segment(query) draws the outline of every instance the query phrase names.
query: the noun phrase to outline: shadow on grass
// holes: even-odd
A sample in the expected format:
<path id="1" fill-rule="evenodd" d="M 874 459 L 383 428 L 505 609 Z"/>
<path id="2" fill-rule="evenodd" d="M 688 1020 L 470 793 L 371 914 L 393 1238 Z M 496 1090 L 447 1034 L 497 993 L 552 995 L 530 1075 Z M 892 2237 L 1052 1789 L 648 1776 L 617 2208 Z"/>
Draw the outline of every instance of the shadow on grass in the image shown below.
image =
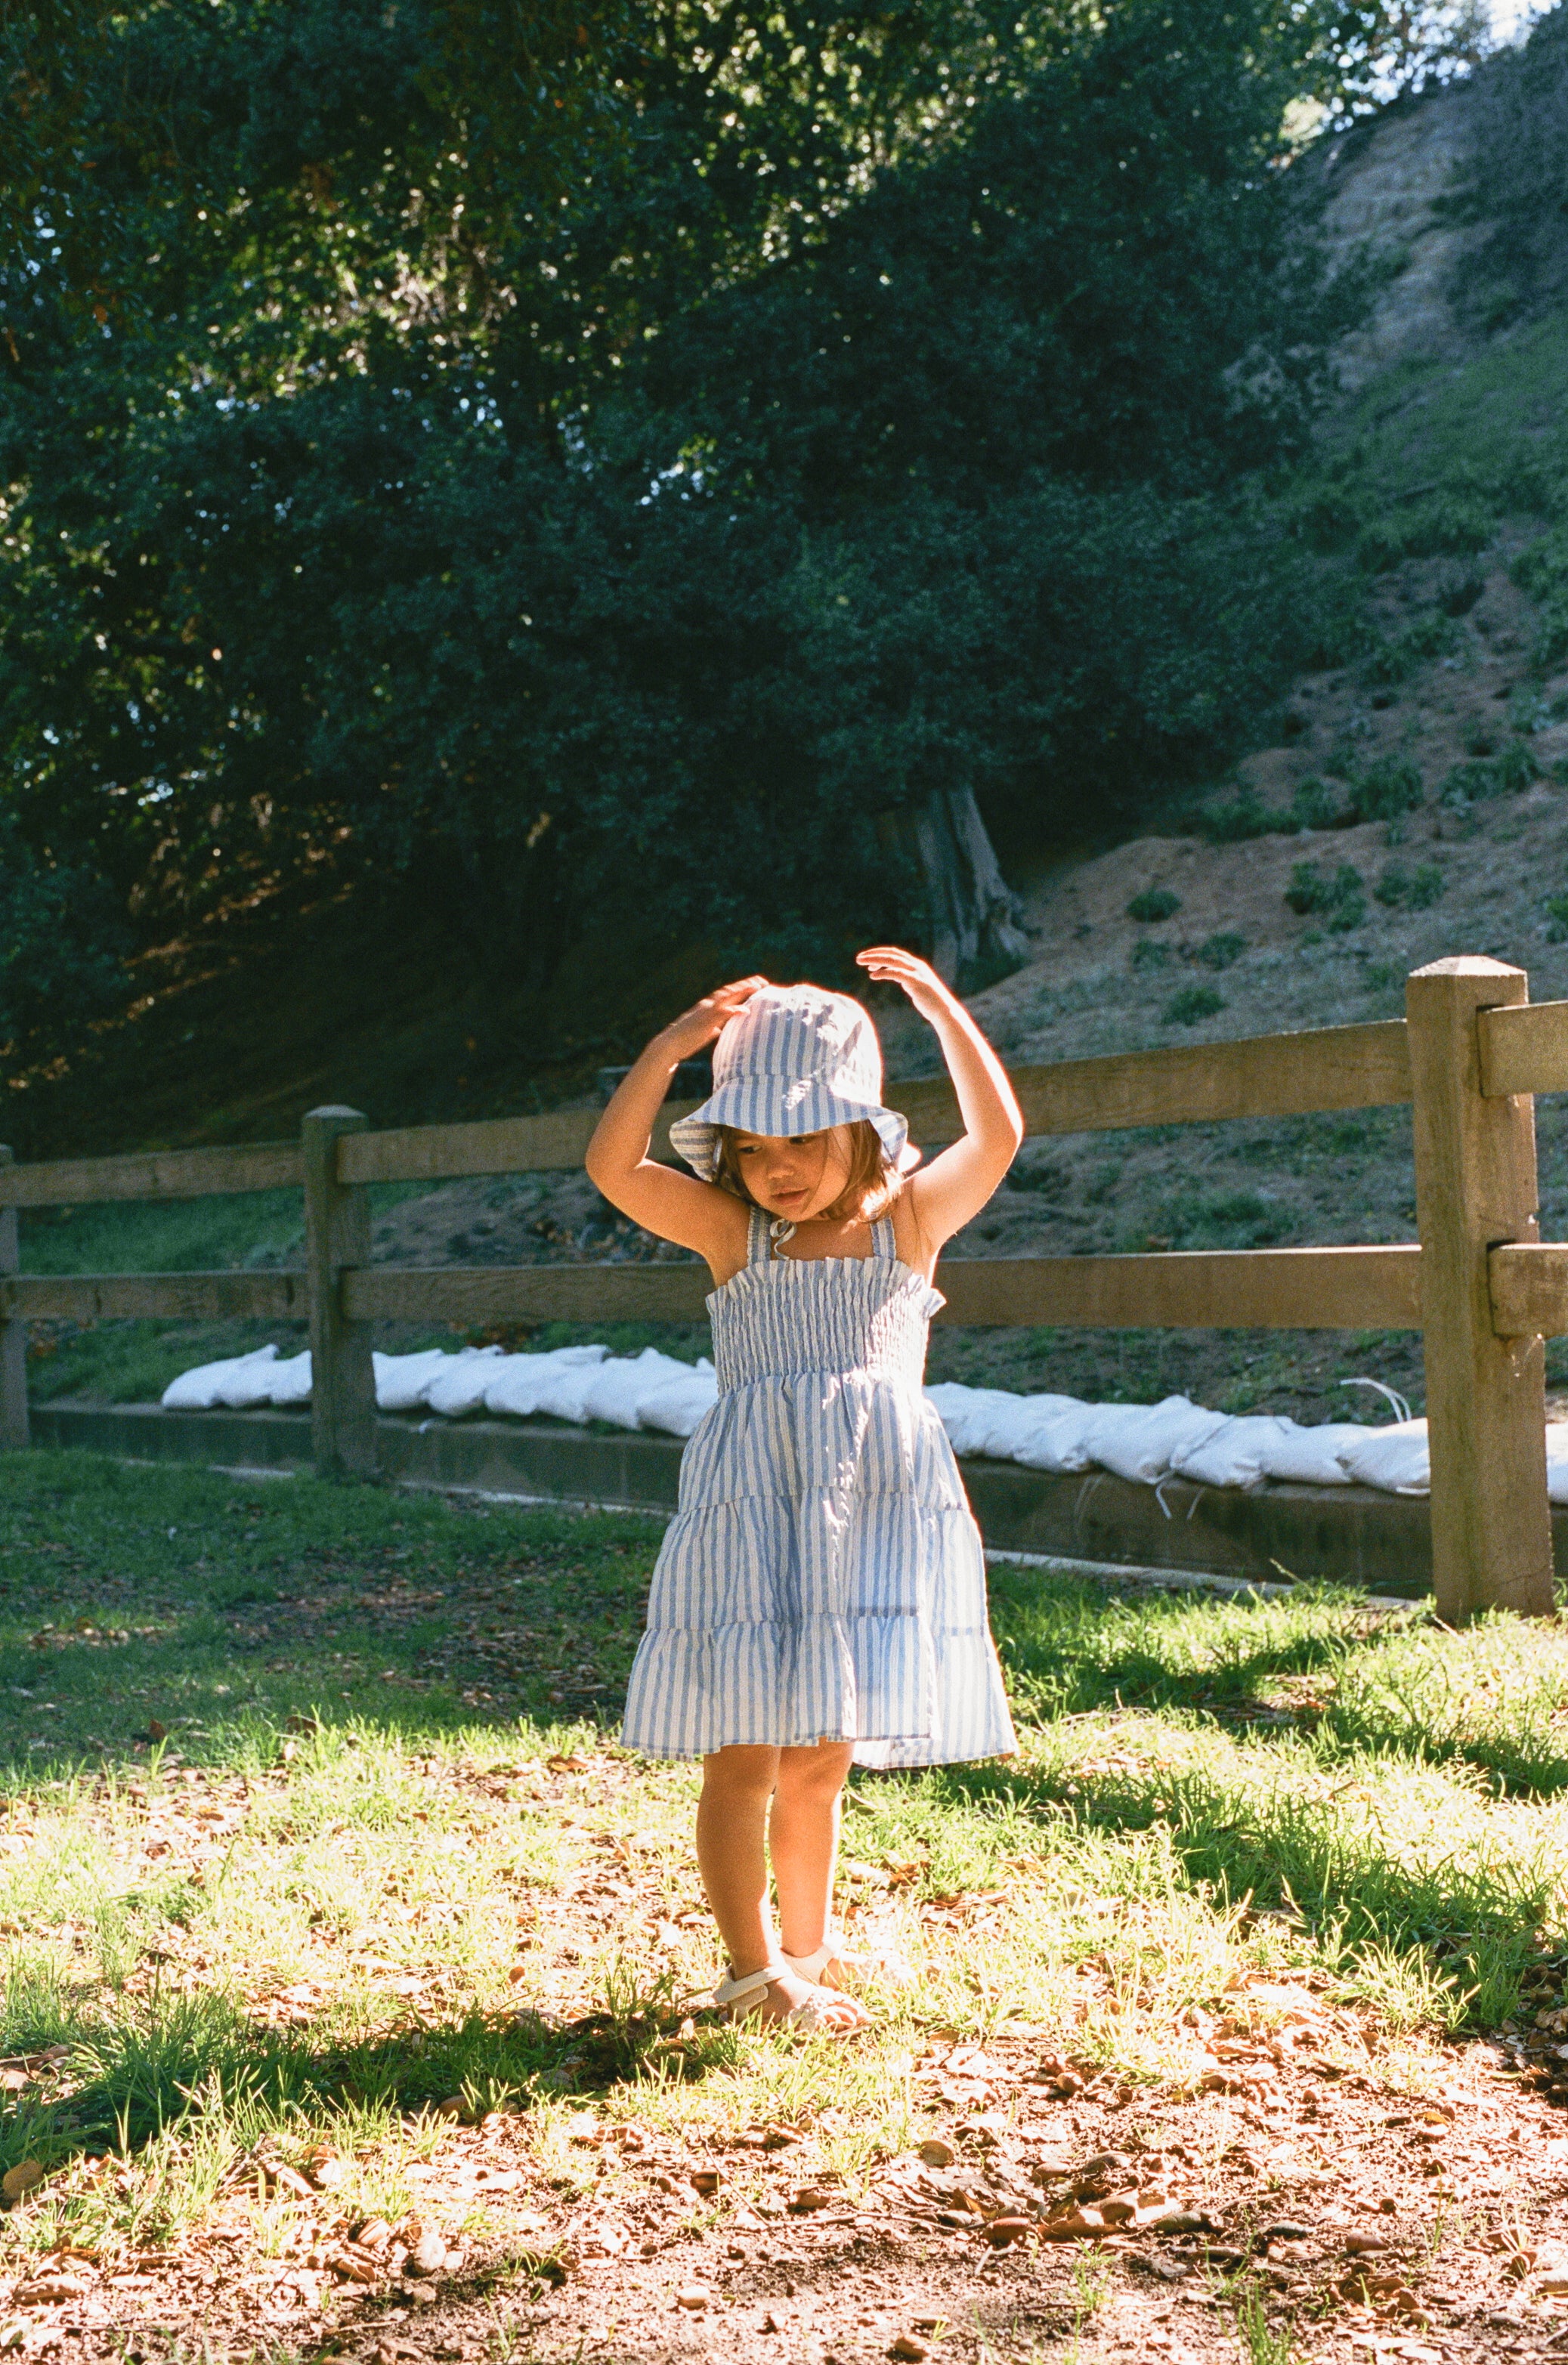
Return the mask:
<path id="1" fill-rule="evenodd" d="M 599 2010 L 559 2023 L 533 2012 L 466 2015 L 452 2023 L 412 2023 L 345 2044 L 324 2041 L 308 2026 L 279 2029 L 257 2023 L 222 1992 L 153 1992 L 118 2018 L 83 2017 L 58 1989 L 14 1983 L 5 2023 L 5 2046 L 16 2057 L 52 2055 L 35 2090 L 0 2096 L 0 2172 L 28 2158 L 53 2169 L 74 2154 L 100 2151 L 134 2152 L 169 2132 L 192 2132 L 199 2121 L 221 2124 L 239 2149 L 274 2129 L 326 2115 L 411 2118 L 427 2112 L 477 2122 L 488 2113 L 564 2096 L 602 2094 L 644 2077 L 674 2082 L 737 2065 L 736 2032 L 721 2023 L 693 2025 L 670 1980 L 640 1992 L 612 1980 Z"/>

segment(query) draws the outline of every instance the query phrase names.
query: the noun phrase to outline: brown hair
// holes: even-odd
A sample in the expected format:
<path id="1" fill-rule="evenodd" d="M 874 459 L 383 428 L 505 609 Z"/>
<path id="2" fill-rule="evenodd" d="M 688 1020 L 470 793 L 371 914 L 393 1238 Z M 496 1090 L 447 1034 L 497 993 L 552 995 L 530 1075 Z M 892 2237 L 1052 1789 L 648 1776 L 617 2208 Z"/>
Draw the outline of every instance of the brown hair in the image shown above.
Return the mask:
<path id="1" fill-rule="evenodd" d="M 859 1220 L 871 1224 L 886 1215 L 902 1191 L 903 1176 L 887 1153 L 875 1126 L 868 1120 L 858 1120 L 830 1130 L 842 1138 L 849 1167 L 843 1190 L 831 1205 L 818 1211 L 819 1217 L 837 1221 Z M 736 1146 L 742 1128 L 720 1126 L 715 1179 L 720 1185 L 749 1204 L 754 1204 L 742 1176 Z"/>

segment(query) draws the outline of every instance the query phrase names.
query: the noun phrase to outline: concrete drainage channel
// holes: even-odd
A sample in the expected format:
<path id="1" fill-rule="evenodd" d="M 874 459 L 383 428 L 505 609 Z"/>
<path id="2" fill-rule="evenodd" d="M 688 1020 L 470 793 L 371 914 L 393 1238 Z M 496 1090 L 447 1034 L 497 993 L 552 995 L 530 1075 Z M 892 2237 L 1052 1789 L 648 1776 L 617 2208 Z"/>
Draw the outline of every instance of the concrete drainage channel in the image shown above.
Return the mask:
<path id="1" fill-rule="evenodd" d="M 1361 1488 L 1267 1485 L 1249 1494 L 1168 1480 L 1157 1490 L 1098 1472 L 1059 1476 L 971 1457 L 961 1467 L 988 1549 L 992 1556 L 1112 1576 L 1162 1574 L 1170 1581 L 1274 1586 L 1314 1577 L 1352 1584 L 1384 1596 L 1410 1598 L 1431 1589 L 1429 1503 Z M 677 1503 L 681 1443 L 646 1433 L 584 1431 L 555 1424 L 383 1417 L 376 1421 L 380 1467 L 391 1483 L 666 1514 Z M 309 1467 L 311 1433 L 308 1411 L 170 1412 L 158 1406 L 97 1407 L 58 1402 L 31 1408 L 33 1442 L 44 1449 L 92 1451 L 138 1462 L 176 1461 L 281 1475 Z M 1552 1513 L 1559 1565 L 1568 1564 L 1568 1507 Z"/>

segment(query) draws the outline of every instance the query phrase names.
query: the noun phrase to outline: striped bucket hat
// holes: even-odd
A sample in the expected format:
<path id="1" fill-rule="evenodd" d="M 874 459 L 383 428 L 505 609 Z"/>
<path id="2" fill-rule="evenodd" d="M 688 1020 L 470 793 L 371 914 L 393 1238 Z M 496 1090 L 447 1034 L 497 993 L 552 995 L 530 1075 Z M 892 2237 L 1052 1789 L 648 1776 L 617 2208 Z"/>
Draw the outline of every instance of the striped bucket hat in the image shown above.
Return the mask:
<path id="1" fill-rule="evenodd" d="M 678 1154 L 705 1180 L 716 1176 L 720 1126 L 776 1138 L 794 1138 L 863 1120 L 872 1123 L 890 1159 L 906 1171 L 920 1157 L 907 1146 L 907 1120 L 882 1105 L 882 1060 L 876 1027 L 868 1013 L 854 999 L 812 985 L 761 988 L 722 1028 L 712 1051 L 715 1091 L 692 1115 L 671 1125 L 669 1138 Z"/>

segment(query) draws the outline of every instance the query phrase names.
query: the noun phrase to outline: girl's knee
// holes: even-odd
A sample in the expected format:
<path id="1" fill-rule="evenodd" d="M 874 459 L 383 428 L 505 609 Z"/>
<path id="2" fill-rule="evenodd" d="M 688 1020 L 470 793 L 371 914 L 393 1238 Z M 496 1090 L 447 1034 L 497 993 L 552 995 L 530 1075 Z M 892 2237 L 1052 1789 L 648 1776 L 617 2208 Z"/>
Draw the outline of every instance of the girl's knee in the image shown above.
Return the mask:
<path id="1" fill-rule="evenodd" d="M 795 1795 L 833 1799 L 843 1788 L 852 1766 L 854 1743 L 846 1742 L 823 1742 L 811 1746 L 782 1749 L 779 1753 L 777 1782 L 778 1789 Z"/>
<path id="2" fill-rule="evenodd" d="M 703 1793 L 705 1797 L 757 1798 L 766 1800 L 778 1783 L 780 1752 L 776 1746 L 734 1745 L 711 1754 L 703 1759 Z"/>

